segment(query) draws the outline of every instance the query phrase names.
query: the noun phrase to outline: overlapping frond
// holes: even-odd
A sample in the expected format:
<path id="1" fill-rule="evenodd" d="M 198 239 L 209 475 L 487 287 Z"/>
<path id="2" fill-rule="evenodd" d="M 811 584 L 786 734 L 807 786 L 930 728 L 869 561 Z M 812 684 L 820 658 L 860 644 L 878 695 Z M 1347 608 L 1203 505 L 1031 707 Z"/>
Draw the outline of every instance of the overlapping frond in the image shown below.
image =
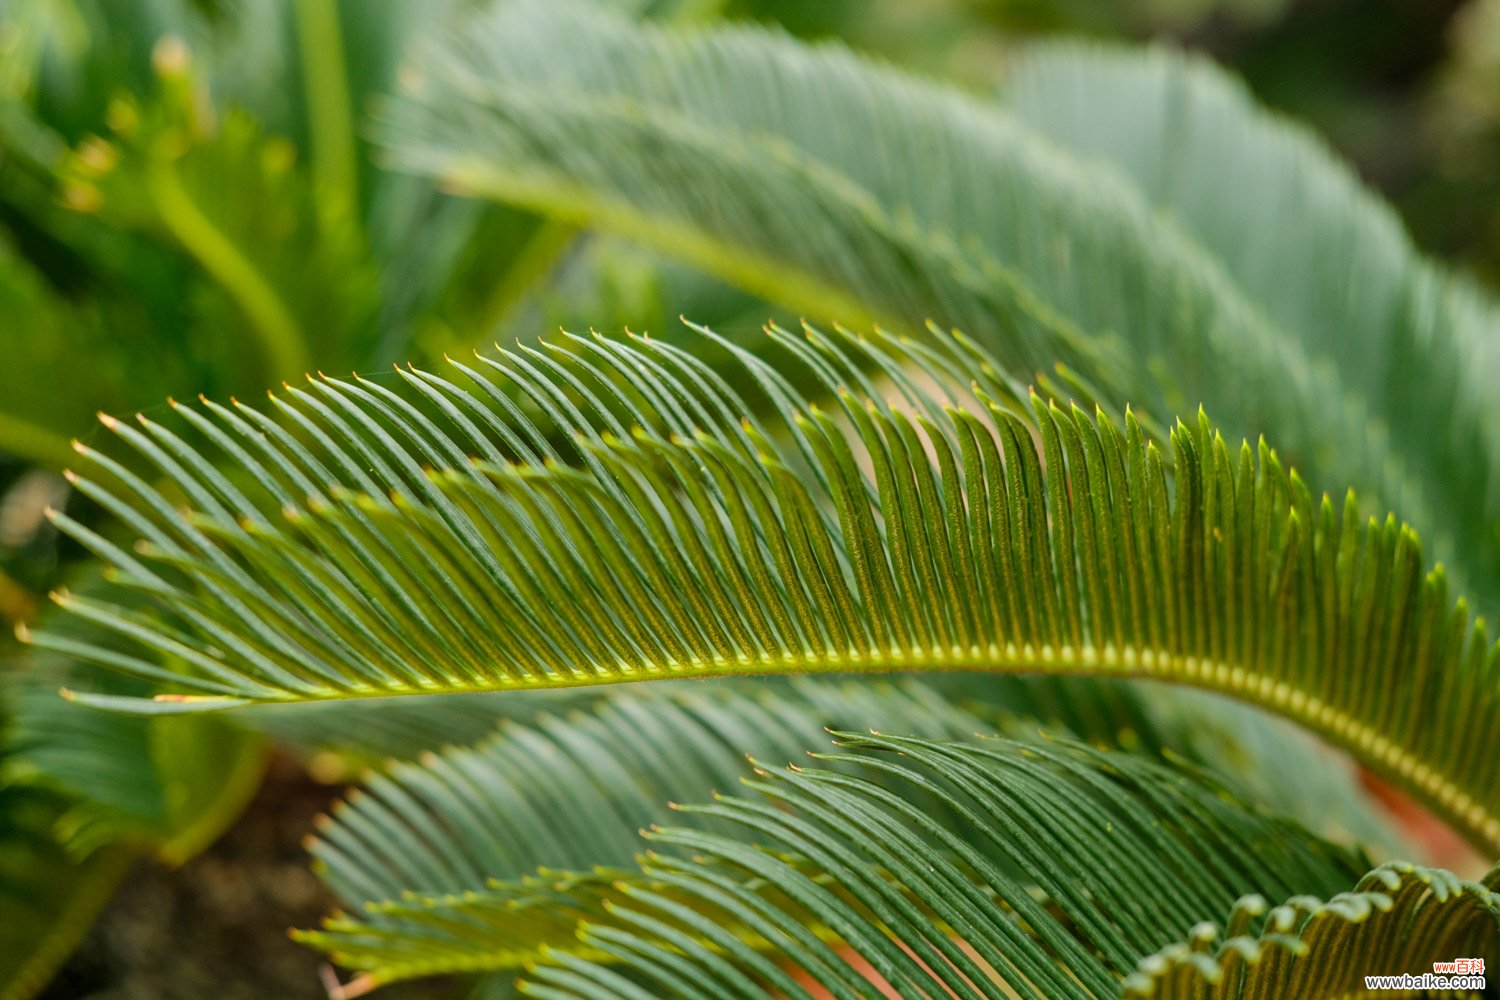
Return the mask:
<path id="1" fill-rule="evenodd" d="M 783 684 L 647 685 L 562 716 L 540 716 L 531 725 L 509 725 L 478 746 L 447 749 L 374 778 L 334 810 L 311 849 L 326 882 L 350 908 L 302 938 L 360 973 L 350 991 L 424 973 L 513 969 L 537 957 L 541 945 L 571 944 L 575 924 L 603 899 L 622 899 L 612 885 L 640 848 L 639 828 L 668 818 L 667 802 L 693 801 L 733 786 L 743 774 L 745 753 L 770 763 L 799 760 L 805 748 L 822 744 L 824 728 L 860 725 L 932 738 L 971 739 L 980 733 L 1035 731 L 1040 720 L 1093 743 L 1124 744 L 1147 756 L 1170 747 L 1224 769 L 1217 773 L 1249 803 L 1296 819 L 1315 832 L 1374 828 L 1337 780 L 1338 767 L 1284 729 L 1205 709 L 1206 696 L 1160 690 L 1144 694 L 1122 683 L 1078 685 L 1073 678 L 999 678 L 939 692 L 912 677 L 895 685 L 796 679 Z M 1303 802 L 1279 780 L 1268 796 L 1255 786 L 1260 776 L 1292 773 L 1311 794 Z M 941 802 L 915 794 L 908 799 L 940 822 L 945 818 Z M 680 820 L 724 833 L 723 826 L 687 813 Z"/>
<path id="2" fill-rule="evenodd" d="M 1130 49 L 1062 42 L 1030 46 L 1003 94 L 1006 104 L 1026 127 L 1085 158 L 1112 165 L 1216 258 L 1280 329 L 1336 369 L 1345 388 L 1367 403 L 1380 435 L 1412 460 L 1389 476 L 1381 497 L 1415 524 L 1451 535 L 1456 548 L 1468 551 L 1469 586 L 1493 600 L 1500 577 L 1500 537 L 1492 529 L 1500 504 L 1494 470 L 1500 467 L 1500 403 L 1489 376 L 1500 364 L 1500 312 L 1486 297 L 1418 254 L 1395 211 L 1362 183 L 1313 132 L 1258 108 L 1247 87 L 1205 59 L 1165 49 Z"/>
<path id="3" fill-rule="evenodd" d="M 182 435 L 154 421 L 109 423 L 197 511 L 190 517 L 124 465 L 93 450 L 77 487 L 125 519 L 145 540 L 132 555 L 60 515 L 59 525 L 115 563 L 121 584 L 157 598 L 155 618 L 84 596 L 59 596 L 74 616 L 114 629 L 121 642 L 101 647 L 52 628 L 35 636 L 39 644 L 154 679 L 183 694 L 147 702 L 91 697 L 95 703 L 151 711 L 396 694 L 552 688 L 659 678 L 732 674 L 977 669 L 1145 676 L 1213 688 L 1266 706 L 1309 725 L 1414 791 L 1483 843 L 1500 843 L 1498 759 L 1476 753 L 1500 728 L 1499 650 L 1449 597 L 1441 570 L 1425 571 L 1415 534 L 1393 519 L 1361 525 L 1353 502 L 1317 501 L 1267 446 L 1231 449 L 1203 416 L 1158 447 L 1130 414 L 1124 423 L 1033 399 L 1026 415 L 1007 378 L 963 338 L 880 343 L 810 334 L 779 339 L 839 409 L 811 406 L 762 360 L 742 355 L 743 375 L 719 376 L 667 345 L 575 338 L 457 366 L 469 387 L 424 372 L 404 371 L 405 396 L 366 380 L 321 379 L 273 398 L 280 422 L 245 406 L 178 409 L 204 442 L 244 470 L 232 481 Z M 753 407 L 728 379 L 768 399 Z"/>
<path id="4" fill-rule="evenodd" d="M 310 849 L 319 872 L 339 897 L 357 908 L 349 916 L 337 915 L 301 939 L 329 952 L 341 964 L 361 971 L 360 987 L 439 972 L 517 969 L 547 946 L 567 946 L 578 920 L 620 894 L 611 887 L 640 851 L 639 829 L 666 816 L 668 802 L 698 799 L 736 784 L 745 772 L 745 753 L 780 762 L 799 760 L 830 723 L 886 724 L 937 738 L 965 738 L 987 727 L 979 718 L 920 686 L 834 686 L 807 682 L 774 697 L 686 691 L 610 699 L 593 712 L 543 717 L 531 726 L 508 725 L 482 744 L 426 757 L 375 778 L 336 809 Z"/>
<path id="5" fill-rule="evenodd" d="M 730 835 L 687 827 L 653 828 L 639 881 L 618 884 L 621 898 L 579 926 L 579 950 L 557 948 L 525 976 L 523 992 L 546 997 L 708 997 L 781 995 L 806 999 L 813 985 L 836 997 L 912 996 L 1005 997 L 1114 997 L 1122 979 L 1164 934 L 1196 925 L 1205 906 L 1242 896 L 1250 886 L 1347 884 L 1358 876 L 1352 864 L 1294 827 L 1247 810 L 1209 783 L 1137 757 L 1047 741 L 955 744 L 900 737 L 842 735 L 845 752 L 818 757 L 853 773 L 822 767 L 763 770 L 746 784 L 759 794 L 681 808 L 730 825 Z M 936 824 L 916 798 L 935 797 L 963 821 L 954 829 Z"/>
<path id="6" fill-rule="evenodd" d="M 483 886 L 487 879 L 520 877 L 541 868 L 586 870 L 596 865 L 619 866 L 629 863 L 639 849 L 637 831 L 670 802 L 703 796 L 732 785 L 743 775 L 745 754 L 783 762 L 800 758 L 827 726 L 854 722 L 958 740 L 992 727 L 958 705 L 913 682 L 895 686 L 802 683 L 777 695 L 737 696 L 691 689 L 610 699 L 593 711 L 542 716 L 531 726 L 507 725 L 485 742 L 401 765 L 375 778 L 335 810 L 311 851 L 332 888 L 346 901 L 389 900 L 408 892 L 431 896 Z M 589 823 L 568 822 L 569 816 L 593 816 Z"/>
<path id="7" fill-rule="evenodd" d="M 1162 1000 L 1277 1000 L 1284 997 L 1364 997 L 1367 976 L 1401 978 L 1409 995 L 1445 995 L 1477 998 L 1488 995 L 1478 984 L 1487 974 L 1492 980 L 1500 946 L 1500 867 L 1479 883 L 1461 880 L 1449 872 L 1410 865 L 1386 865 L 1369 872 L 1353 890 L 1324 901 L 1310 895 L 1299 895 L 1272 909 L 1263 897 L 1251 896 L 1238 901 L 1224 928 L 1208 922 L 1194 928 L 1191 937 L 1148 958 L 1124 983 L 1123 997 Z M 1387 991 L 1400 990 L 1399 984 L 1388 984 Z"/>
<path id="8" fill-rule="evenodd" d="M 1486 606 L 1500 598 L 1500 562 L 1492 525 L 1500 514 L 1500 425 L 1483 376 L 1494 367 L 1495 309 L 1483 296 L 1423 262 L 1366 197 L 1352 195 L 1348 171 L 1319 156 L 1278 161 L 1281 126 L 1242 106 L 1213 108 L 1219 128 L 1254 132 L 1254 142 L 1217 142 L 1215 162 L 1204 163 L 1174 91 L 1133 88 L 1128 96 L 1157 105 L 1121 109 L 1122 94 L 1081 99 L 1108 121 L 1089 133 L 1127 131 L 1176 169 L 1167 185 L 1194 198 L 1207 178 L 1234 177 L 1207 195 L 1216 229 L 1157 209 L 1161 190 L 1091 155 L 1073 155 L 997 105 L 869 63 L 835 46 L 811 47 L 772 33 L 740 27 L 685 31 L 579 14 L 565 3 L 514 0 L 452 29 L 417 67 L 388 112 L 387 144 L 396 162 L 454 187 L 630 237 L 817 318 L 878 321 L 906 333 L 927 317 L 972 333 L 1016 371 L 1031 373 L 1064 363 L 1111 402 L 1171 413 L 1206 402 L 1234 436 L 1269 435 L 1320 488 L 1352 486 L 1383 509 L 1401 509 Z M 1257 176 L 1277 194 L 1316 206 L 1284 224 L 1260 187 L 1241 188 L 1240 178 L 1270 165 Z M 1145 139 L 1141 119 L 1168 122 L 1160 142 Z M 1333 242 L 1299 243 L 1316 226 Z"/>

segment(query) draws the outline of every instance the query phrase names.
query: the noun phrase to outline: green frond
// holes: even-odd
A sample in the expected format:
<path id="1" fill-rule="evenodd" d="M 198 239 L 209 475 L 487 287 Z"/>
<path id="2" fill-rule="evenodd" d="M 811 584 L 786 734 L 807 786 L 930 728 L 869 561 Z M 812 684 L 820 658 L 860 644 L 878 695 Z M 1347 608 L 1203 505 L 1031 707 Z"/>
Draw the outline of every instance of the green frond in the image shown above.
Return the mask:
<path id="1" fill-rule="evenodd" d="M 820 766 L 772 770 L 762 765 L 746 784 L 757 796 L 726 797 L 680 809 L 733 826 L 729 835 L 682 826 L 648 831 L 651 852 L 640 861 L 641 881 L 618 883 L 623 899 L 580 924 L 577 949 L 553 948 L 523 979 L 523 992 L 545 997 L 710 997 L 782 995 L 806 999 L 811 984 L 836 997 L 912 996 L 1110 997 L 1156 940 L 1195 927 L 1206 908 L 1241 897 L 1249 886 L 1349 884 L 1358 870 L 1295 827 L 1247 811 L 1208 782 L 1135 757 L 1050 741 L 946 743 L 902 737 L 840 735 L 844 751 L 819 756 Z M 938 826 L 917 798 L 935 797 L 964 822 L 955 830 Z"/>
<path id="2" fill-rule="evenodd" d="M 1045 732 L 1140 753 L 1172 756 L 1205 768 L 1247 801 L 1288 817 L 1334 842 L 1361 845 L 1379 860 L 1412 854 L 1365 792 L 1355 764 L 1297 726 L 1257 708 L 1220 695 L 1163 684 L 1082 676 L 929 673 L 902 676 L 897 690 L 883 683 L 767 677 L 719 680 L 714 690 L 760 702 L 790 699 L 801 705 L 803 684 L 819 685 L 837 704 L 870 705 L 864 717 L 842 709 L 828 712 L 822 725 L 850 728 L 862 724 L 894 730 L 867 692 L 896 697 L 898 688 L 914 682 L 984 722 L 987 730 L 1019 734 Z M 536 726 L 542 718 L 581 712 L 611 714 L 617 698 L 653 705 L 659 700 L 698 699 L 696 686 L 643 684 L 608 687 L 360 699 L 258 706 L 224 715 L 225 720 L 271 738 L 280 748 L 305 758 L 320 780 L 360 780 L 441 748 L 464 748 L 486 739 L 503 725 Z M 632 766 L 646 772 L 661 762 L 646 745 L 629 752 L 622 742 L 616 759 L 634 751 Z M 681 799 L 708 793 L 708 787 L 665 797 Z M 725 755 L 738 759 L 746 748 L 725 746 Z M 919 736 L 933 733 L 915 724 L 903 728 Z M 72 735 L 63 731 L 54 742 L 65 743 Z M 636 823 L 624 831 L 633 843 Z M 1298 782 L 1285 782 L 1285 774 L 1298 774 Z M 87 755 L 79 755 L 78 767 L 87 766 Z M 425 802 L 425 808 L 441 811 L 436 802 Z"/>
<path id="3" fill-rule="evenodd" d="M 897 687 L 803 683 L 774 694 L 728 696 L 722 691 L 643 692 L 610 699 L 593 711 L 541 717 L 529 726 L 508 724 L 483 743 L 395 766 L 338 805 L 310 848 L 316 869 L 339 898 L 357 908 L 299 936 L 362 974 L 359 982 L 372 984 L 442 972 L 515 969 L 537 958 L 541 948 L 571 943 L 578 919 L 598 910 L 598 903 L 568 898 L 584 892 L 618 900 L 612 886 L 640 850 L 639 830 L 666 817 L 668 802 L 694 800 L 734 786 L 744 774 L 746 753 L 780 762 L 802 759 L 830 724 L 883 725 L 941 738 L 964 738 L 989 727 L 977 717 L 913 682 Z M 545 920 L 538 915 L 564 905 Z"/>
<path id="4" fill-rule="evenodd" d="M 1221 690 L 1301 721 L 1410 789 L 1483 844 L 1500 845 L 1498 759 L 1474 752 L 1500 729 L 1500 651 L 1449 597 L 1441 569 L 1425 570 L 1416 534 L 1393 518 L 1361 524 L 1353 501 L 1316 500 L 1267 446 L 1230 448 L 1205 417 L 1174 429 L 1164 451 L 1129 413 L 1124 424 L 1033 398 L 1024 417 L 1007 378 L 963 338 L 871 342 L 809 333 L 779 341 L 839 404 L 836 412 L 807 403 L 763 361 L 744 354 L 742 374 L 716 375 L 675 347 L 572 337 L 455 366 L 472 387 L 405 370 L 406 396 L 365 380 L 318 379 L 273 398 L 284 424 L 244 406 L 178 407 L 185 420 L 257 485 L 254 500 L 181 435 L 154 421 L 108 423 L 196 509 L 190 517 L 118 462 L 93 450 L 77 488 L 126 520 L 145 542 L 131 555 L 59 514 L 56 523 L 115 564 L 121 584 L 156 599 L 155 617 L 82 596 L 58 595 L 73 615 L 118 633 L 108 648 L 48 628 L 34 642 L 161 682 L 176 693 L 148 702 L 81 696 L 98 704 L 153 712 L 379 695 L 567 687 L 660 678 L 744 674 L 967 669 L 1147 677 Z M 770 400 L 752 407 L 730 380 Z"/>
<path id="5" fill-rule="evenodd" d="M 331 953 L 367 986 L 425 973 L 513 969 L 537 957 L 540 946 L 571 943 L 584 889 L 619 901 L 609 887 L 640 848 L 639 829 L 667 819 L 667 802 L 697 800 L 738 782 L 746 753 L 766 762 L 794 761 L 823 739 L 824 728 L 858 725 L 934 738 L 966 739 L 983 732 L 1036 732 L 1039 718 L 1068 725 L 1072 734 L 1153 755 L 1173 746 L 1183 754 L 1226 767 L 1218 773 L 1236 790 L 1252 786 L 1258 774 L 1295 774 L 1312 795 L 1303 803 L 1279 790 L 1241 796 L 1276 813 L 1300 806 L 1294 818 L 1315 831 L 1375 823 L 1352 804 L 1323 753 L 1282 730 L 1203 704 L 1207 697 L 1157 690 L 1145 694 L 1121 683 L 1070 684 L 1068 678 L 988 678 L 941 694 L 912 678 L 895 685 L 796 680 L 778 685 L 651 685 L 605 698 L 585 711 L 540 716 L 529 725 L 506 724 L 491 740 L 395 765 L 337 806 L 310 849 L 322 877 L 350 909 L 301 939 Z M 914 794 L 935 821 L 944 822 L 942 803 Z M 687 813 L 678 820 L 722 832 L 722 825 Z M 561 900 L 562 916 L 543 916 Z"/>
<path id="6" fill-rule="evenodd" d="M 482 743 L 396 766 L 389 774 L 377 776 L 337 808 L 311 851 L 333 890 L 347 901 L 395 899 L 406 890 L 426 895 L 464 891 L 492 878 L 513 879 L 542 868 L 571 869 L 627 865 L 639 850 L 638 829 L 659 816 L 664 803 L 704 796 L 734 785 L 743 774 L 746 754 L 780 762 L 798 760 L 828 726 L 863 719 L 866 725 L 920 732 L 934 738 L 961 739 L 994 726 L 916 683 L 889 685 L 836 685 L 805 682 L 756 695 L 681 687 L 665 692 L 642 691 L 604 701 L 594 710 L 542 716 L 531 725 L 506 724 Z"/>
<path id="7" fill-rule="evenodd" d="M 579 13 L 565 3 L 518 0 L 452 27 L 431 50 L 387 113 L 386 143 L 395 162 L 452 187 L 637 240 L 816 319 L 877 323 L 906 334 L 927 318 L 971 332 L 1016 372 L 1058 379 L 1054 366 L 1100 390 L 1102 402 L 1173 414 L 1209 403 L 1232 437 L 1269 435 L 1320 488 L 1352 486 L 1380 509 L 1400 509 L 1487 608 L 1499 601 L 1500 425 L 1484 376 L 1495 368 L 1495 307 L 1485 296 L 1421 259 L 1343 169 L 1321 155 L 1282 156 L 1284 126 L 1240 102 L 1213 102 L 1196 77 L 1173 89 L 1132 88 L 1128 95 L 1081 84 L 1065 90 L 1104 122 L 1085 131 L 1142 143 L 1175 172 L 1154 186 L 1132 172 L 1131 148 L 1070 152 L 1048 138 L 1069 136 L 997 105 L 866 61 L 836 46 L 812 46 L 745 26 L 686 31 Z M 1212 211 L 1162 211 L 1195 197 Z M 1282 201 L 1293 202 L 1296 225 L 1281 225 Z M 1224 132 L 1199 133 L 1199 116 Z M 1163 122 L 1159 139 L 1138 123 Z M 1207 145 L 1218 157 L 1199 166 Z"/>
<path id="8" fill-rule="evenodd" d="M 1284 997 L 1352 998 L 1373 995 L 1365 989 L 1365 976 L 1414 977 L 1435 973 L 1436 964 L 1476 958 L 1482 964 L 1464 971 L 1492 976 L 1500 947 L 1500 867 L 1492 871 L 1482 884 L 1460 880 L 1449 872 L 1410 865 L 1385 865 L 1367 874 L 1353 890 L 1324 901 L 1301 894 L 1272 909 L 1263 897 L 1253 896 L 1238 901 L 1224 928 L 1208 923 L 1195 927 L 1190 940 L 1174 944 L 1142 962 L 1138 971 L 1124 981 L 1123 996 L 1172 1000 L 1277 1000 Z M 1489 994 L 1477 986 L 1435 990 L 1409 989 L 1396 995 L 1441 995 L 1478 998 Z"/>

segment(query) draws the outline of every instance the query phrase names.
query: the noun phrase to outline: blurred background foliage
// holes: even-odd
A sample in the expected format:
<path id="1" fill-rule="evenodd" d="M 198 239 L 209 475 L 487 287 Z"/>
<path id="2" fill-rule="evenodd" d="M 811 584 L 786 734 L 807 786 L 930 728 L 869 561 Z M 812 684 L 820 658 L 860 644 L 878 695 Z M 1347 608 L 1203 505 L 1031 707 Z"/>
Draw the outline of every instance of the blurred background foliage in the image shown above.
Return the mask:
<path id="1" fill-rule="evenodd" d="M 465 0 L 0 0 L 0 521 L 0 612 L 4 743 L 0 747 L 0 883 L 49 885 L 48 912 L 13 909 L 25 892 L 0 893 L 0 926 L 34 928 L 34 940 L 0 941 L 1 996 L 27 994 L 51 974 L 136 856 L 183 863 L 220 835 L 257 791 L 272 737 L 320 781 L 338 782 L 398 747 L 425 745 L 420 720 L 384 715 L 354 744 L 305 737 L 316 726 L 268 716 L 266 735 L 212 719 L 153 721 L 80 714 L 54 695 L 76 668 L 63 657 L 24 658 L 9 634 L 37 617 L 53 587 L 88 588 L 94 570 L 81 550 L 61 542 L 42 514 L 51 505 L 97 526 L 107 520 L 63 478 L 75 439 L 94 440 L 96 412 L 158 414 L 172 396 L 247 397 L 311 371 L 374 373 L 552 327 L 647 330 L 671 336 L 680 313 L 752 344 L 764 320 L 796 321 L 771 303 L 635 246 L 486 201 L 463 198 L 383 164 L 373 114 L 426 34 Z M 1500 278 L 1500 0 L 768 0 L 609 0 L 646 18 L 676 21 L 731 19 L 773 23 L 804 39 L 832 38 L 901 66 L 990 93 L 1030 38 L 1057 34 L 1171 42 L 1206 52 L 1241 75 L 1264 103 L 1312 125 L 1395 205 L 1420 247 L 1492 282 Z M 71 966 L 54 995 L 90 992 L 89 975 L 111 979 L 98 939 Z M 301 857 L 274 823 L 251 828 L 249 853 Z M 279 756 L 271 771 L 280 795 L 306 795 L 306 772 Z M 482 702 L 473 705 L 447 741 L 479 738 L 494 717 Z M 135 885 L 137 897 L 196 891 L 161 882 Z M 228 962 L 240 940 L 231 929 L 217 944 Z"/>
<path id="2" fill-rule="evenodd" d="M 747 335 L 778 310 L 720 283 L 612 239 L 590 237 L 508 207 L 451 196 L 427 180 L 383 168 L 371 114 L 394 85 L 403 58 L 458 0 L 438 3 L 230 0 L 8 0 L 0 5 L 0 302 L 8 379 L 1 400 L 0 611 L 15 620 L 60 579 L 68 554 L 54 552 L 37 512 L 68 492 L 53 475 L 68 465 L 71 438 L 93 439 L 95 412 L 161 411 L 170 395 L 252 395 L 312 370 L 369 372 L 559 325 L 669 332 L 680 313 Z M 838 39 L 904 67 L 950 78 L 979 93 L 995 87 L 1026 40 L 1048 34 L 1167 40 L 1208 53 L 1240 73 L 1264 103 L 1312 125 L 1399 209 L 1420 247 L 1490 279 L 1500 274 L 1500 3 L 1495 0 L 1152 0 L 1122 5 L 1083 0 L 927 0 L 923 3 L 767 0 L 611 0 L 655 19 L 721 18 L 772 22 L 801 37 Z"/>

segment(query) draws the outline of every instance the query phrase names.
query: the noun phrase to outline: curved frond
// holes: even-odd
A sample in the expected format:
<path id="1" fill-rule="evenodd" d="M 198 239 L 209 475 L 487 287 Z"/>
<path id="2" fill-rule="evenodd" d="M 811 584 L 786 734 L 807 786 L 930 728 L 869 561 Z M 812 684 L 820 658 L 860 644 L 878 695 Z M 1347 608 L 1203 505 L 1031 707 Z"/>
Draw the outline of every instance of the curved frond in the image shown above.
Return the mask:
<path id="1" fill-rule="evenodd" d="M 1476 982 L 1495 975 L 1494 964 L 1500 955 L 1500 868 L 1493 870 L 1482 884 L 1460 880 L 1449 872 L 1410 865 L 1385 865 L 1367 874 L 1354 889 L 1325 901 L 1301 894 L 1272 909 L 1263 897 L 1253 896 L 1238 901 L 1224 928 L 1207 922 L 1194 928 L 1190 940 L 1174 944 L 1142 962 L 1138 971 L 1124 982 L 1123 997 L 1162 1000 L 1278 1000 L 1283 997 L 1364 997 L 1367 976 L 1421 978 L 1423 974 L 1462 977 L 1468 987 L 1453 984 L 1436 987 L 1434 994 L 1477 998 L 1488 995 Z M 1446 974 L 1435 972 L 1440 962 L 1454 965 Z M 1431 995 L 1418 987 L 1399 995 Z"/>
<path id="2" fill-rule="evenodd" d="M 1279 727 L 1251 725 L 1234 712 L 1212 713 L 1198 699 L 1191 721 L 1171 691 L 1153 690 L 1149 699 L 1122 684 L 1073 685 L 1068 678 L 996 678 L 940 694 L 912 678 L 895 685 L 803 681 L 700 689 L 694 686 L 653 685 L 607 698 L 588 710 L 504 727 L 490 740 L 395 766 L 337 806 L 310 850 L 326 882 L 352 909 L 301 937 L 361 973 L 351 990 L 429 972 L 512 969 L 537 957 L 538 946 L 570 943 L 587 894 L 618 900 L 610 885 L 640 848 L 639 828 L 667 819 L 667 802 L 696 800 L 733 785 L 742 775 L 745 752 L 764 761 L 791 761 L 822 740 L 823 728 L 862 725 L 932 738 L 967 739 L 980 732 L 1032 730 L 1043 716 L 1094 742 L 1127 743 L 1139 754 L 1175 747 L 1221 765 L 1236 757 L 1238 766 L 1222 774 L 1238 790 L 1258 775 L 1294 773 L 1323 796 L 1293 817 L 1315 831 L 1365 824 L 1320 754 Z M 1273 790 L 1270 797 L 1245 797 L 1275 813 L 1294 799 Z M 936 821 L 944 816 L 940 802 L 912 795 Z M 1215 744 L 1204 753 L 1193 743 L 1199 735 Z M 961 692 L 990 696 L 990 704 L 961 697 Z"/>
<path id="3" fill-rule="evenodd" d="M 820 320 L 875 321 L 904 334 L 926 317 L 970 331 L 1018 373 L 1049 371 L 1061 361 L 1067 377 L 1095 387 L 1102 400 L 1170 414 L 1207 402 L 1234 436 L 1269 435 L 1320 488 L 1351 485 L 1382 509 L 1401 509 L 1486 604 L 1500 599 L 1500 571 L 1493 525 L 1500 512 L 1500 425 L 1483 376 L 1494 368 L 1495 309 L 1483 296 L 1418 258 L 1406 240 L 1382 239 L 1356 254 L 1295 245 L 1317 223 L 1345 233 L 1343 213 L 1369 214 L 1367 206 L 1336 195 L 1349 184 L 1326 163 L 1297 162 L 1295 173 L 1273 172 L 1277 193 L 1315 188 L 1318 208 L 1288 227 L 1239 189 L 1215 202 L 1216 218 L 1237 226 L 1221 236 L 1159 211 L 1133 175 L 1063 149 L 995 105 L 869 62 L 834 46 L 810 46 L 755 28 L 677 30 L 579 14 L 565 3 L 517 0 L 450 29 L 409 78 L 412 86 L 390 104 L 386 140 L 395 161 L 449 186 L 630 237 Z M 1244 255 L 1283 264 L 1324 299 L 1362 301 L 1367 308 L 1311 308 L 1308 297 L 1256 274 Z M 1174 167 L 1199 151 L 1173 131 L 1155 148 Z M 1268 158 L 1222 142 L 1219 153 L 1251 172 Z M 1141 116 L 1134 106 L 1108 119 L 1117 128 Z M 1176 103 L 1146 111 L 1176 124 Z M 1245 127 L 1239 108 L 1224 128 Z M 1243 204 L 1245 217 L 1220 209 Z"/>
<path id="4" fill-rule="evenodd" d="M 685 827 L 653 828 L 641 880 L 617 885 L 622 898 L 578 927 L 579 951 L 556 949 L 527 974 L 522 989 L 532 995 L 556 997 L 752 997 L 772 992 L 805 1000 L 812 983 L 833 997 L 913 996 L 1114 997 L 1122 979 L 1164 934 L 1194 926 L 1212 901 L 1236 899 L 1257 884 L 1349 884 L 1357 871 L 1297 828 L 1250 812 L 1202 780 L 1132 756 L 1043 741 L 954 744 L 899 737 L 842 735 L 845 751 L 818 757 L 855 772 L 816 767 L 761 772 L 745 784 L 759 794 L 681 808 L 733 826 L 731 835 Z M 956 832 L 934 823 L 916 797 L 935 796 L 965 822 Z"/>
<path id="5" fill-rule="evenodd" d="M 256 500 L 166 425 L 109 423 L 197 509 L 190 518 L 124 466 L 95 451 L 78 488 L 124 518 L 146 541 L 131 555 L 59 514 L 59 525 L 115 563 L 122 584 L 157 598 L 154 617 L 75 595 L 58 598 L 76 617 L 114 629 L 122 642 L 104 648 L 50 628 L 36 643 L 163 682 L 182 694 L 139 703 L 92 696 L 94 703 L 152 711 L 397 694 L 553 688 L 660 678 L 738 674 L 972 669 L 1149 677 L 1212 688 L 1265 706 L 1310 726 L 1415 792 L 1483 844 L 1500 844 L 1500 758 L 1471 752 L 1500 730 L 1500 649 L 1449 600 L 1442 570 L 1425 571 L 1416 535 L 1393 518 L 1361 525 L 1354 502 L 1317 501 L 1267 446 L 1230 448 L 1205 417 L 1175 429 L 1164 452 L 1129 413 L 1123 429 L 1108 417 L 1033 399 L 1025 417 L 1005 376 L 962 339 L 926 344 L 780 336 L 779 340 L 840 404 L 836 413 L 806 403 L 766 364 L 745 354 L 741 382 L 770 400 L 772 416 L 755 422 L 743 395 L 678 348 L 575 338 L 541 350 L 520 348 L 460 369 L 470 388 L 423 372 L 403 372 L 406 397 L 369 381 L 318 380 L 273 399 L 286 424 L 244 407 L 178 408 L 201 436 L 247 472 Z"/>

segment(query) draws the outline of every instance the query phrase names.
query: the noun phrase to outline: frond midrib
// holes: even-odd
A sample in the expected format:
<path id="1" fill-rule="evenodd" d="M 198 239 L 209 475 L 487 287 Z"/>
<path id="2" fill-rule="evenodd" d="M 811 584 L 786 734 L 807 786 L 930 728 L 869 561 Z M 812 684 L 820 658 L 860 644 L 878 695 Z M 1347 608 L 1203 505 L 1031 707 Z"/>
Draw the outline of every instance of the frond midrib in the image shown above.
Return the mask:
<path id="1" fill-rule="evenodd" d="M 308 702 L 463 692 L 468 693 L 596 687 L 670 679 L 829 674 L 886 674 L 912 671 L 993 672 L 1092 676 L 1155 681 L 1185 685 L 1234 698 L 1297 722 L 1334 746 L 1347 751 L 1381 775 L 1410 789 L 1425 804 L 1456 824 L 1465 837 L 1489 853 L 1500 855 L 1500 815 L 1484 808 L 1472 795 L 1367 723 L 1306 692 L 1230 662 L 1145 647 L 1039 645 L 919 649 L 771 657 L 673 663 L 635 664 L 599 674 L 549 675 L 541 682 L 515 679 L 492 684 L 352 690 L 300 700 Z"/>

